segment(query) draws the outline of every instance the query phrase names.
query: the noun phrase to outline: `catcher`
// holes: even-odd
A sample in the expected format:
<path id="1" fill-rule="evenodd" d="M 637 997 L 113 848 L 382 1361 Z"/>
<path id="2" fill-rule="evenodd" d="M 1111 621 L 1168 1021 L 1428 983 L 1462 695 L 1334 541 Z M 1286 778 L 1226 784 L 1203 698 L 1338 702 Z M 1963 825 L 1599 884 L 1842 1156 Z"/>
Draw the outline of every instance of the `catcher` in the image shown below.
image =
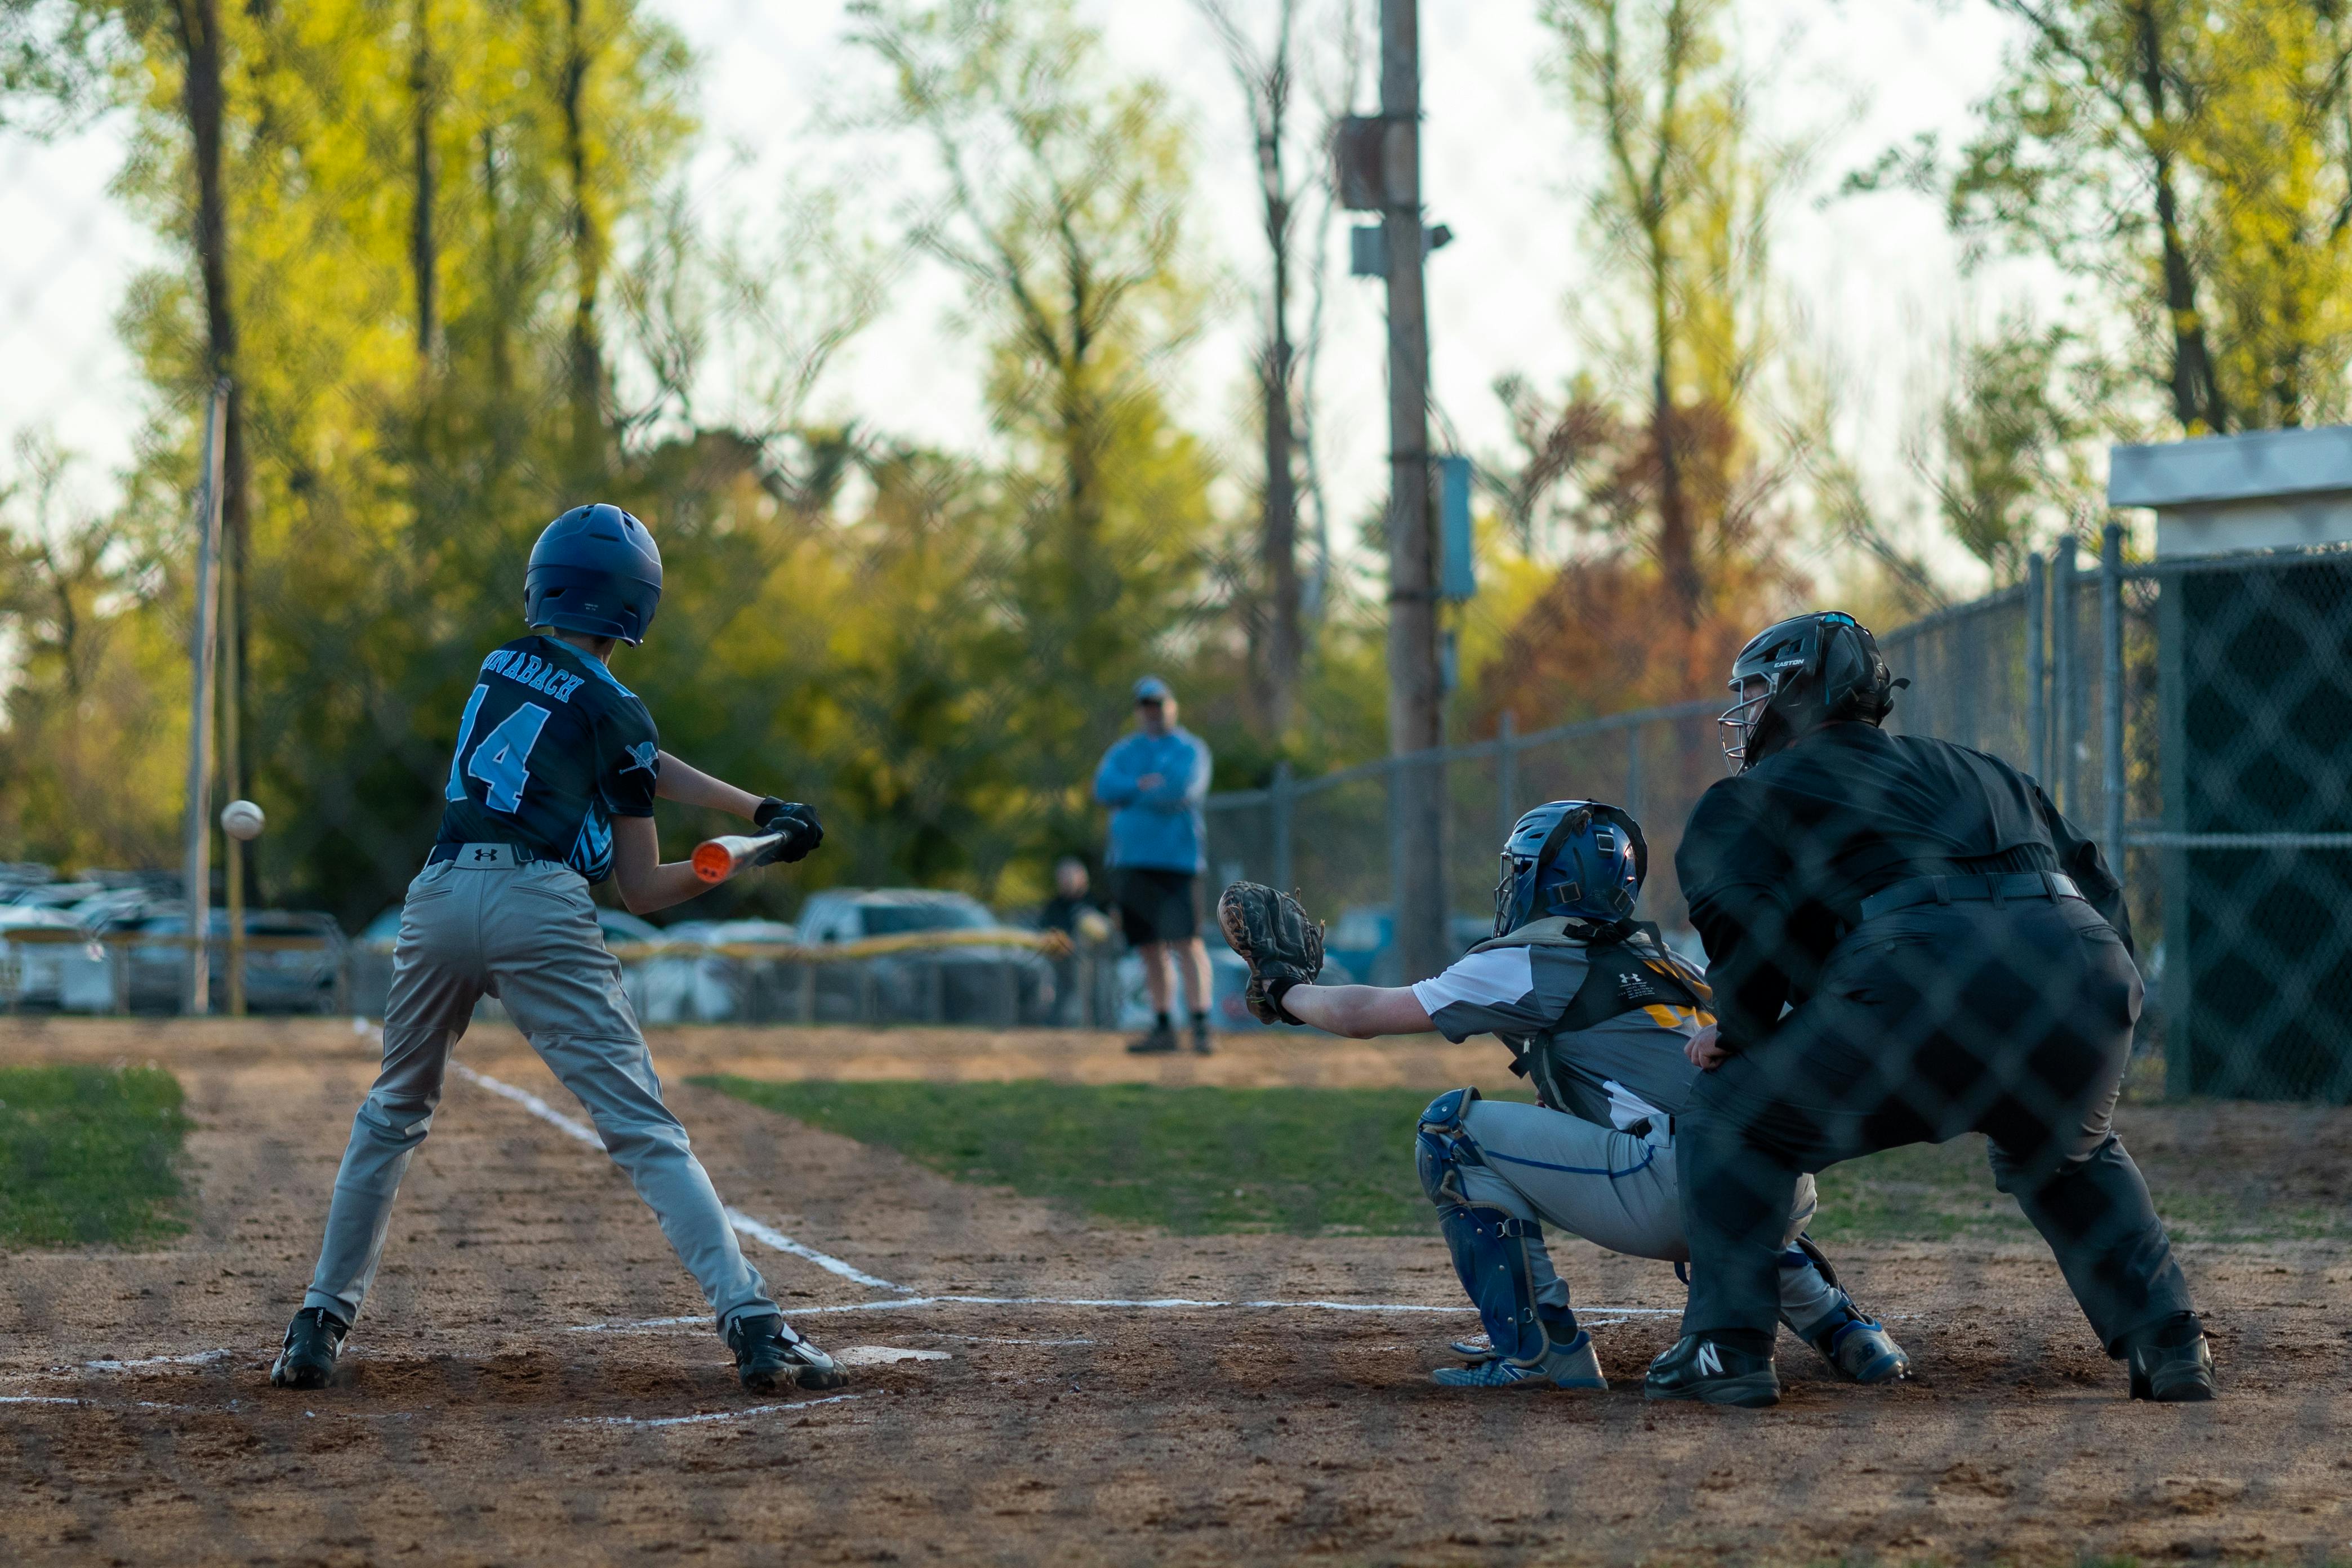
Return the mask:
<path id="1" fill-rule="evenodd" d="M 1234 883 L 1222 893 L 1217 915 L 1228 942 L 1252 967 L 1246 1002 L 1262 1021 L 1308 1025 L 1352 1038 L 1437 1031 L 1456 1042 L 1484 1032 L 1502 1037 L 1540 1103 L 1483 1100 L 1474 1087 L 1439 1095 L 1418 1123 L 1416 1163 L 1462 1283 L 1482 1317 L 1489 1346 L 1456 1343 L 1472 1365 L 1437 1369 L 1433 1380 L 1444 1386 L 1605 1389 L 1607 1381 L 1544 1245 L 1544 1222 L 1620 1253 L 1681 1263 L 1688 1259 L 1673 1152 L 1675 1122 L 1698 1073 L 1690 1043 L 1713 1022 L 1706 980 L 1665 946 L 1655 928 L 1632 920 L 1649 856 L 1638 824 L 1621 807 L 1559 800 L 1522 816 L 1502 850 L 1494 936 L 1440 974 L 1406 988 L 1315 984 L 1323 962 L 1322 931 L 1292 897 L 1259 884 Z M 1850 1380 L 1875 1384 L 1908 1376 L 1908 1356 L 1879 1323 L 1862 1315 L 1803 1228 L 1817 1205 L 1811 1181 L 1801 1185 L 1786 1223 L 1779 1275 L 1780 1319 Z"/>

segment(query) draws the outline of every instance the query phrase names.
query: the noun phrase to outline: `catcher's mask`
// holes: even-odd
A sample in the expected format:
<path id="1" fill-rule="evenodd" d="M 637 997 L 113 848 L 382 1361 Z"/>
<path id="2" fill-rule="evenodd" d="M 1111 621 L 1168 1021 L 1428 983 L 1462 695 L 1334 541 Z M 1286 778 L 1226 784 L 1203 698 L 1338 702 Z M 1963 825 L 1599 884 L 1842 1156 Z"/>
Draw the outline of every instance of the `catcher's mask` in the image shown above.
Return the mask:
<path id="1" fill-rule="evenodd" d="M 1870 631 L 1843 612 L 1819 612 L 1778 623 L 1754 637 L 1737 657 L 1728 684 L 1736 700 L 1718 719 L 1722 749 L 1732 772 L 1741 772 L 1820 723 L 1846 719 L 1879 724 L 1893 707 L 1892 692 L 1910 683 L 1893 679 Z"/>
<path id="2" fill-rule="evenodd" d="M 1601 803 L 1565 799 L 1531 809 L 1518 819 L 1501 851 L 1494 935 L 1502 936 L 1536 919 L 1566 916 L 1572 925 L 1612 926 L 1631 919 L 1648 868 L 1648 847 L 1636 820 L 1622 808 Z"/>

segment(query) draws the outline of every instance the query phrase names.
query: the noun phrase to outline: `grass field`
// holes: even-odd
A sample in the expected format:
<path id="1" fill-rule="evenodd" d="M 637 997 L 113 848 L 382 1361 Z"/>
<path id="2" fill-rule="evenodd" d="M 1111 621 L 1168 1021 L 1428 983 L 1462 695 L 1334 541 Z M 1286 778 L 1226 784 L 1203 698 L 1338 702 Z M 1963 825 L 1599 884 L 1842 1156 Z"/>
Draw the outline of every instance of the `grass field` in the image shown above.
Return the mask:
<path id="1" fill-rule="evenodd" d="M 942 1174 L 1058 1202 L 1113 1222 L 1158 1226 L 1180 1235 L 1234 1233 L 1423 1235 L 1432 1221 L 1411 1160 L 1411 1130 L 1430 1097 L 1423 1089 L 1242 1089 L 1025 1081 L 987 1083 L 765 1081 L 723 1075 L 695 1080 L 794 1119 L 898 1152 Z M 1822 1214 L 1811 1229 L 1822 1241 L 2034 1240 L 2013 1200 L 1994 1190 L 1981 1138 L 1967 1137 L 1945 1145 L 1905 1148 L 1832 1168 L 1821 1177 Z M 2281 1203 L 2267 1187 L 2227 1168 L 2159 1157 L 2146 1161 L 2164 1216 L 2179 1239 L 2241 1242 L 2352 1238 L 2352 1217 L 2338 1205 Z"/>
<path id="2" fill-rule="evenodd" d="M 47 1247 L 100 1243 L 136 1245 L 162 1240 L 184 1231 L 179 1157 L 189 1122 L 183 1110 L 181 1085 L 162 1068 L 61 1065 L 0 1068 L 0 1247 Z"/>

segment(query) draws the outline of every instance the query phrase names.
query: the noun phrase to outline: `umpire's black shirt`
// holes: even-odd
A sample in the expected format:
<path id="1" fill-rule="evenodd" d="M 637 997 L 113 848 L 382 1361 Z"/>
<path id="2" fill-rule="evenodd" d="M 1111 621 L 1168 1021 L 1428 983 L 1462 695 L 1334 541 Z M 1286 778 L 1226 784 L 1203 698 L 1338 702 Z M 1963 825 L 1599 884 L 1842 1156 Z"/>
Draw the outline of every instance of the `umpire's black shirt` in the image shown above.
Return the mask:
<path id="1" fill-rule="evenodd" d="M 1706 791 L 1690 816 L 1675 858 L 1678 879 L 1705 945 L 1723 1045 L 1738 1051 L 1769 1035 L 1786 1005 L 1805 1000 L 1837 941 L 1859 924 L 1865 897 L 1919 876 L 2043 870 L 2064 871 L 2129 945 L 2130 931 L 2118 885 L 2092 843 L 2061 816 L 2033 780 L 1997 758 L 1937 739 L 1891 734 L 1865 722 L 1827 725 Z"/>

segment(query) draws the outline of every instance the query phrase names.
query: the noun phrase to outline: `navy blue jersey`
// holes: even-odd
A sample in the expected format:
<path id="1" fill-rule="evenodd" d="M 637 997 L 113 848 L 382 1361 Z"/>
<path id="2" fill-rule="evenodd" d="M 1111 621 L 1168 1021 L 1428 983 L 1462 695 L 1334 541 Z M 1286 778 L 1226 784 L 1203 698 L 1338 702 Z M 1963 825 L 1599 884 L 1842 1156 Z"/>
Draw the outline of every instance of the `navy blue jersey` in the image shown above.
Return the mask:
<path id="1" fill-rule="evenodd" d="M 465 708 L 445 794 L 447 802 L 437 839 L 440 844 L 501 842 L 522 846 L 536 858 L 563 861 L 593 883 L 609 874 L 613 816 L 652 816 L 659 763 L 656 729 L 645 704 L 616 679 L 601 661 L 553 638 L 534 635 L 511 641 L 488 655 Z"/>

